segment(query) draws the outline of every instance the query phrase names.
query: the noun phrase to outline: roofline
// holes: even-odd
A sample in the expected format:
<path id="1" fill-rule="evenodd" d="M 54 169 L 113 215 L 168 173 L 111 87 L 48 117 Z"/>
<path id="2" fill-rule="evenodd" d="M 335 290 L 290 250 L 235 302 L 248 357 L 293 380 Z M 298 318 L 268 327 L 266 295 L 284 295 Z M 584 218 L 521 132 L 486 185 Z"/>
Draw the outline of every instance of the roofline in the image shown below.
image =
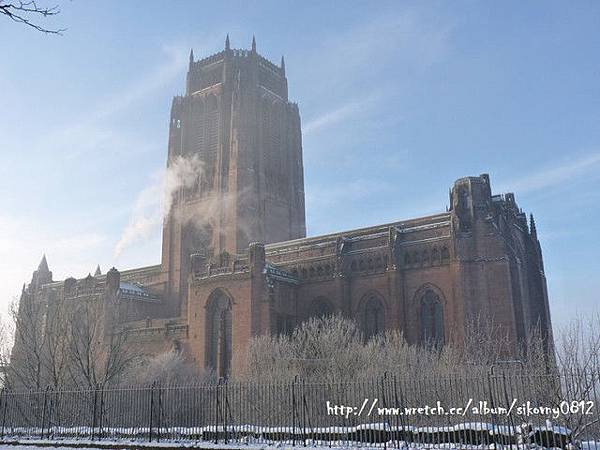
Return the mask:
<path id="1" fill-rule="evenodd" d="M 403 220 L 359 228 L 322 235 L 299 238 L 291 240 L 267 244 L 265 246 L 265 250 L 274 250 L 284 246 L 322 240 L 328 240 L 350 234 L 355 234 L 370 231 L 383 231 L 391 227 L 396 226 L 412 224 L 433 219 L 449 217 L 450 212 L 443 212 L 411 219 Z"/>
<path id="2" fill-rule="evenodd" d="M 147 271 L 149 272 L 155 270 L 162 269 L 161 263 L 156 265 L 144 266 L 145 267 L 127 269 L 119 271 L 120 275 L 128 275 L 133 274 L 137 272 L 142 272 Z M 61 285 L 64 283 L 65 279 L 61 280 L 57 280 L 49 283 L 42 284 L 42 286 L 56 287 Z M 106 273 L 96 276 L 92 276 L 92 278 L 96 278 L 102 280 L 106 279 Z M 76 278 L 77 281 L 81 281 L 87 278 L 87 274 L 86 277 Z"/>

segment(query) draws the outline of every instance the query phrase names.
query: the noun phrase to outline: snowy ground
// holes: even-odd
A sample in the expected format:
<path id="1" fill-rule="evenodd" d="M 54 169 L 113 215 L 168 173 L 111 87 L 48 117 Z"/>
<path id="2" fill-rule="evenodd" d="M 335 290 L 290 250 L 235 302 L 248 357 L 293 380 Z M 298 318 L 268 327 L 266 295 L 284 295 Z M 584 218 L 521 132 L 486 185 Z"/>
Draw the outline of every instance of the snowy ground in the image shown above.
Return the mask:
<path id="1" fill-rule="evenodd" d="M 44 446 L 32 445 L 9 445 L 0 443 L 0 450 L 95 450 L 142 450 L 146 449 L 163 450 L 193 448 L 200 449 L 228 449 L 232 450 L 236 449 L 259 450 L 281 450 L 292 449 L 297 450 L 301 447 L 248 445 L 242 446 L 238 445 L 214 444 L 208 443 L 193 447 L 192 444 L 185 445 L 179 444 L 163 444 L 155 443 L 151 445 L 147 443 L 145 444 L 134 444 L 130 443 L 126 445 L 122 443 L 116 443 L 112 444 L 103 442 L 102 447 L 65 447 L 57 443 L 56 446 L 48 446 L 52 444 L 46 442 Z M 308 449 L 315 450 L 323 449 L 332 450 L 344 450 L 357 447 L 338 447 L 320 446 L 318 447 L 307 447 Z M 361 450 L 369 450 L 369 447 L 361 447 Z M 452 450 L 450 447 L 446 450 Z"/>
<path id="2" fill-rule="evenodd" d="M 282 445 L 278 446 L 273 446 L 253 444 L 247 445 L 234 445 L 220 444 L 216 445 L 211 443 L 196 444 L 156 443 L 142 443 L 104 442 L 95 447 L 92 443 L 83 441 L 73 441 L 72 444 L 81 445 L 91 444 L 91 446 L 81 447 L 65 446 L 58 443 L 53 448 L 52 443 L 46 441 L 37 445 L 33 442 L 29 445 L 10 445 L 0 443 L 0 450 L 71 450 L 75 449 L 80 450 L 152 450 L 163 450 L 192 448 L 203 449 L 227 449 L 231 450 L 235 449 L 258 450 L 281 450 L 292 449 L 297 450 L 305 447 L 294 447 Z M 463 450 L 468 447 L 457 447 L 451 444 L 437 444 L 439 445 L 421 446 L 418 445 L 401 447 L 406 450 L 430 450 L 434 449 L 449 450 Z M 310 446 L 306 449 L 314 449 L 343 450 L 356 449 L 365 450 L 376 449 L 381 450 L 382 447 L 372 447 L 364 446 L 358 447 L 314 446 Z M 600 442 L 582 442 L 580 450 L 596 450 L 600 449 Z M 508 449 L 513 447 L 506 446 L 506 447 L 490 445 L 488 446 L 471 447 L 480 450 L 496 450 L 504 448 Z M 525 447 L 531 449 L 544 449 L 544 447 L 534 447 Z M 525 448 L 519 446 L 516 448 Z"/>

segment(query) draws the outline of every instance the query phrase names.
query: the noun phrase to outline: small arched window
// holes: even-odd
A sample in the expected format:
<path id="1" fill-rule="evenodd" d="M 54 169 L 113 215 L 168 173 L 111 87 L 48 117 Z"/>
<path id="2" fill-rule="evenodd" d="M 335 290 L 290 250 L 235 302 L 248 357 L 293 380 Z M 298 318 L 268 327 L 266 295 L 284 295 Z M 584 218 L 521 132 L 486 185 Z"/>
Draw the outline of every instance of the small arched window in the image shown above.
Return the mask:
<path id="1" fill-rule="evenodd" d="M 432 251 L 431 259 L 432 264 L 439 264 L 439 259 L 440 255 L 439 254 L 439 250 L 436 248 L 438 247 L 434 247 Z"/>
<path id="2" fill-rule="evenodd" d="M 362 328 L 366 339 L 369 339 L 378 334 L 382 333 L 384 330 L 384 305 L 380 298 L 376 294 L 371 294 L 364 303 L 361 316 Z"/>
<path id="3" fill-rule="evenodd" d="M 422 254 L 422 259 L 423 265 L 429 265 L 430 262 L 429 253 L 427 249 L 425 249 Z"/>
<path id="4" fill-rule="evenodd" d="M 421 261 L 420 258 L 420 254 L 416 251 L 414 251 L 411 260 L 412 258 L 413 264 L 419 265 Z"/>
<path id="5" fill-rule="evenodd" d="M 421 342 L 425 345 L 435 347 L 441 347 L 444 343 L 444 329 L 443 308 L 439 296 L 433 290 L 428 289 L 421 298 L 420 311 L 421 333 Z"/>

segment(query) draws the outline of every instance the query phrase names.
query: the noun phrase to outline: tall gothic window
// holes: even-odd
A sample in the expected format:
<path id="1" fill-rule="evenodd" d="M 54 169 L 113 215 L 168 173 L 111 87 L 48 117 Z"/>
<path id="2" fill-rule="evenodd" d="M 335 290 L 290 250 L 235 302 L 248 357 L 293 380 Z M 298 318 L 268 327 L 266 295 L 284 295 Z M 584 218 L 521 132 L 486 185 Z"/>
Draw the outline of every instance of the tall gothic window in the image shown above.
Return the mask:
<path id="1" fill-rule="evenodd" d="M 361 315 L 362 327 L 366 340 L 384 331 L 384 307 L 382 302 L 376 295 L 371 294 L 364 303 L 363 310 Z"/>
<path id="2" fill-rule="evenodd" d="M 442 304 L 438 295 L 432 290 L 427 290 L 421 300 L 420 314 L 421 318 L 421 340 L 423 344 L 436 347 L 441 347 L 444 343 L 444 333 L 443 310 Z"/>
<path id="3" fill-rule="evenodd" d="M 215 371 L 219 377 L 226 377 L 230 374 L 232 352 L 231 339 L 232 326 L 231 313 L 231 300 L 223 292 L 217 291 L 209 301 L 206 312 L 206 328 L 207 340 L 206 365 Z"/>

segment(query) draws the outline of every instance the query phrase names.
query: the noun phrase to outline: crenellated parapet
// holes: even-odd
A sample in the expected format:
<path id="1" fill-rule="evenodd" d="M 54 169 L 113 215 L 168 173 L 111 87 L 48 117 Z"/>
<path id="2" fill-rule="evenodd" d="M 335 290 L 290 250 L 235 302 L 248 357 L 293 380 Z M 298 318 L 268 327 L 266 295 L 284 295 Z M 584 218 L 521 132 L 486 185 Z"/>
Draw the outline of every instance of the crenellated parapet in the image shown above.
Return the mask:
<path id="1" fill-rule="evenodd" d="M 285 75 L 285 65 L 283 58 L 280 67 L 256 52 L 256 41 L 253 39 L 252 49 L 233 49 L 227 46 L 227 42 L 224 50 L 194 62 L 193 50 L 190 54 L 190 60 L 188 69 L 186 95 L 196 95 L 216 85 L 235 82 L 254 83 L 287 102 L 287 81 Z"/>
<path id="2" fill-rule="evenodd" d="M 192 280 L 200 280 L 217 276 L 250 274 L 250 258 L 238 255 L 231 255 L 227 252 L 223 252 L 218 255 L 208 258 L 201 254 L 194 254 L 191 256 L 192 276 Z"/>
<path id="3" fill-rule="evenodd" d="M 399 222 L 312 238 L 308 238 L 266 246 L 267 260 L 271 263 L 283 268 L 295 277 L 306 282 L 321 281 L 338 277 L 358 277 L 368 275 L 383 274 L 390 270 L 414 269 L 429 266 L 449 264 L 451 256 L 451 236 L 450 215 L 446 213 L 421 219 Z"/>

